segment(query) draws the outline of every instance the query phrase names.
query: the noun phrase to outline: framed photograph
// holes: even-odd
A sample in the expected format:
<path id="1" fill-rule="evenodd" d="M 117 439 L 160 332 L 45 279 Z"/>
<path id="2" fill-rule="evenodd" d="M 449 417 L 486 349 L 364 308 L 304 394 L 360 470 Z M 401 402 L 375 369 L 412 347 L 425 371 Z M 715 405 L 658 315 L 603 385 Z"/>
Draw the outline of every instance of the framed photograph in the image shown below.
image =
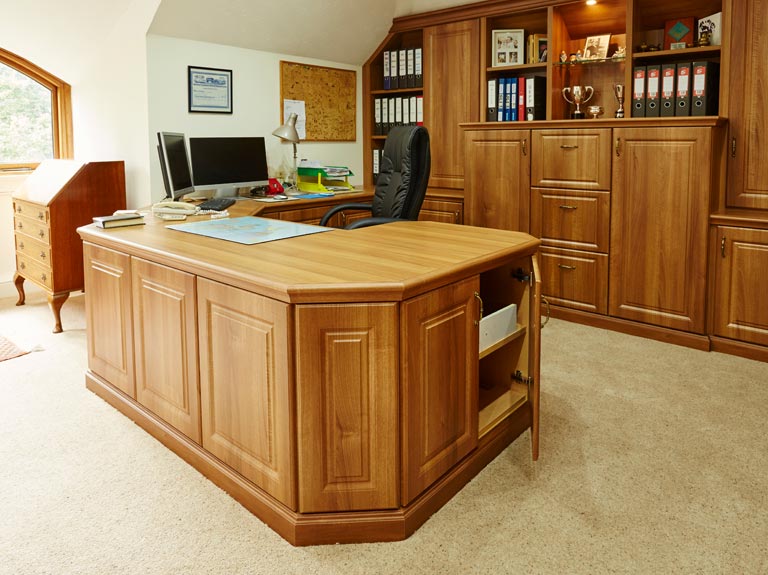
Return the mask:
<path id="1" fill-rule="evenodd" d="M 587 37 L 585 43 L 584 54 L 583 58 L 587 60 L 598 59 L 603 59 L 607 58 L 607 54 L 610 42 L 610 34 Z"/>
<path id="2" fill-rule="evenodd" d="M 232 96 L 232 70 L 188 66 L 188 98 L 189 112 L 216 113 L 225 113 L 229 114 L 233 113 Z"/>
<path id="3" fill-rule="evenodd" d="M 538 47 L 537 45 L 538 55 L 538 62 L 542 63 L 547 62 L 548 46 L 547 37 L 542 37 L 537 39 Z"/>
<path id="4" fill-rule="evenodd" d="M 508 30 L 492 30 L 492 46 L 493 50 L 492 59 L 492 67 L 525 64 L 524 52 L 525 50 L 525 35 L 523 29 L 512 29 Z"/>

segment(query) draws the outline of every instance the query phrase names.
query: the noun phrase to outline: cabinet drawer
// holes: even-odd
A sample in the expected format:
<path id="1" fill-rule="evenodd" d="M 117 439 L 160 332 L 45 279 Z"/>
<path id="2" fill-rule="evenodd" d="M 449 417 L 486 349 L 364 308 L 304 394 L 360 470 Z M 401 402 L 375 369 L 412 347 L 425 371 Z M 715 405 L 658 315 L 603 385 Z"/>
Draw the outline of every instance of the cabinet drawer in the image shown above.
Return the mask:
<path id="1" fill-rule="evenodd" d="M 540 253 L 542 282 L 542 293 L 551 304 L 604 314 L 607 312 L 608 257 L 604 254 L 545 248 Z"/>
<path id="2" fill-rule="evenodd" d="M 531 187 L 550 187 L 601 190 L 609 190 L 611 179 L 611 129 L 536 130 L 532 131 L 532 150 Z"/>
<path id="3" fill-rule="evenodd" d="M 16 250 L 28 258 L 35 261 L 44 266 L 51 267 L 51 249 L 49 245 L 45 243 L 36 241 L 22 234 L 16 234 Z"/>
<path id="4" fill-rule="evenodd" d="M 50 231 L 46 222 L 36 220 L 26 217 L 21 217 L 17 215 L 14 218 L 14 229 L 19 234 L 23 234 L 44 243 L 49 244 L 50 242 Z"/>
<path id="5" fill-rule="evenodd" d="M 574 249 L 607 252 L 610 234 L 610 194 L 606 192 L 585 192 L 569 190 L 554 190 L 543 188 L 533 188 L 532 192 L 531 221 L 531 234 L 542 239 L 544 245 Z"/>
<path id="6" fill-rule="evenodd" d="M 49 223 L 49 211 L 47 207 L 32 203 L 31 203 L 16 199 L 14 201 L 14 213 L 18 215 L 36 220 L 40 222 Z"/>
<path id="7" fill-rule="evenodd" d="M 17 260 L 17 272 L 27 279 L 49 290 L 53 290 L 53 274 L 51 268 L 36 261 L 29 257 L 17 252 L 16 256 Z"/>
<path id="8" fill-rule="evenodd" d="M 425 199 L 419 214 L 419 220 L 424 221 L 434 221 L 458 224 L 463 224 L 463 203 L 458 201 L 441 200 Z"/>
<path id="9" fill-rule="evenodd" d="M 282 220 L 317 225 L 328 210 L 334 206 L 324 205 L 299 209 L 282 211 L 277 215 L 271 217 L 277 217 Z M 338 213 L 333 216 L 328 223 L 328 227 L 343 227 L 355 219 L 359 219 L 362 217 L 370 217 L 370 211 L 352 210 L 347 210 L 343 213 Z"/>

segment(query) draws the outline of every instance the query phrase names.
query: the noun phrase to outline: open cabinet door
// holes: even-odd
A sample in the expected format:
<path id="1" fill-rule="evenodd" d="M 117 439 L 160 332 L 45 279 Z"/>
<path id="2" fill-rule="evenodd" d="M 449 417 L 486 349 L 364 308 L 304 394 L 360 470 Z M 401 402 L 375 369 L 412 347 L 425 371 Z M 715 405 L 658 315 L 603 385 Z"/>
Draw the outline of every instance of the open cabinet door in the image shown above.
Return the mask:
<path id="1" fill-rule="evenodd" d="M 531 312 L 530 324 L 532 332 L 530 342 L 531 348 L 529 358 L 529 376 L 531 380 L 529 400 L 531 404 L 532 416 L 531 431 L 532 453 L 532 459 L 537 461 L 539 454 L 539 411 L 540 375 L 541 327 L 541 282 L 537 254 L 532 254 L 531 299 Z"/>

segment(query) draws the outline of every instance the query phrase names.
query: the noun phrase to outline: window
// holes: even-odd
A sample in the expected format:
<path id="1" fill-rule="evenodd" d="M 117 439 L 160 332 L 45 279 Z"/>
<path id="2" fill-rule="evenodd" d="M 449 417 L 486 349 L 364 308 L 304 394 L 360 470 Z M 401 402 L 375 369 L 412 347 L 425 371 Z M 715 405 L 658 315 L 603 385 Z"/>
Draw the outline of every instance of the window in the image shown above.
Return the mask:
<path id="1" fill-rule="evenodd" d="M 33 169 L 42 160 L 48 158 L 71 158 L 73 153 L 71 126 L 71 89 L 68 84 L 24 59 L 0 48 L 0 172 Z"/>

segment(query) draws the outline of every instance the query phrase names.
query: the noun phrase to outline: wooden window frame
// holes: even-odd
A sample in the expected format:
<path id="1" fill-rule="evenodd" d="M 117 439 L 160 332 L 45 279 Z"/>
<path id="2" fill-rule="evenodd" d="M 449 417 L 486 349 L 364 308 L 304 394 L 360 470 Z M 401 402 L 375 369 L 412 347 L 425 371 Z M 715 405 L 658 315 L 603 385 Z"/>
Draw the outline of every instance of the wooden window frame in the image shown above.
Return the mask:
<path id="1" fill-rule="evenodd" d="M 5 64 L 41 84 L 50 90 L 51 96 L 52 127 L 53 143 L 53 158 L 74 158 L 72 123 L 71 86 L 62 80 L 23 58 L 4 49 L 0 48 L 0 63 Z M 18 164 L 0 163 L 0 172 L 32 170 L 37 167 L 38 163 L 28 163 Z"/>

